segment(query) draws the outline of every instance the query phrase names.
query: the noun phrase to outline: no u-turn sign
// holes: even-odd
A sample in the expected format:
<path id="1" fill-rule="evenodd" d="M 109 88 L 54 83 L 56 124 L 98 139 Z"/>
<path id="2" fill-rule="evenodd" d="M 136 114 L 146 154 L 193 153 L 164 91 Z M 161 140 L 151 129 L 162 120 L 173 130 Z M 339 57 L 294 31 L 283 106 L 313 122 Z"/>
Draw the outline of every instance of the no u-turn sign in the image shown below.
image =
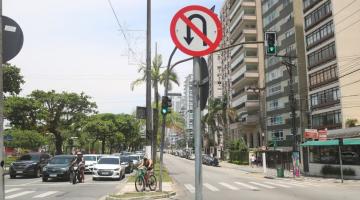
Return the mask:
<path id="1" fill-rule="evenodd" d="M 200 6 L 194 5 L 182 8 L 173 18 L 171 24 L 170 30 L 172 39 L 177 47 L 183 52 L 189 55 L 194 56 L 202 56 L 207 55 L 214 51 L 219 45 L 221 41 L 222 37 L 222 28 L 221 23 L 216 14 L 211 10 L 207 8 Z"/>

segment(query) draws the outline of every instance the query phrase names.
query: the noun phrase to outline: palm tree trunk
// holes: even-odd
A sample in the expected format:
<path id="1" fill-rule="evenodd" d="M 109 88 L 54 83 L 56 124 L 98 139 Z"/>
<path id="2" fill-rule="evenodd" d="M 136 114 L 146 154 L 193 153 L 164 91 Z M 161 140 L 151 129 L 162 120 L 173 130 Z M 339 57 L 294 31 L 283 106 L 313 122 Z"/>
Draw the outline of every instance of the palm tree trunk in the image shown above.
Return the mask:
<path id="1" fill-rule="evenodd" d="M 159 101 L 158 85 L 158 81 L 156 80 L 154 80 L 154 89 L 155 105 L 155 109 L 153 129 L 153 149 L 153 153 L 152 158 L 154 165 L 156 162 L 157 144 L 157 137 L 159 121 Z"/>

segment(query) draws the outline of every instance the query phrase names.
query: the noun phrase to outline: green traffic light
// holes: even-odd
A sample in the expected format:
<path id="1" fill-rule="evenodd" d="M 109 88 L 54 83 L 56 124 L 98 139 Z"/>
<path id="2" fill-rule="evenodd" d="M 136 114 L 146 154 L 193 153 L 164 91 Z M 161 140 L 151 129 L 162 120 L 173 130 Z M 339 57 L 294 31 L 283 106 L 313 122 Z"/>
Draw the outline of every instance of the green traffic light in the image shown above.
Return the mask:
<path id="1" fill-rule="evenodd" d="M 162 108 L 161 113 L 163 114 L 167 114 L 168 113 L 168 109 L 166 108 Z"/>

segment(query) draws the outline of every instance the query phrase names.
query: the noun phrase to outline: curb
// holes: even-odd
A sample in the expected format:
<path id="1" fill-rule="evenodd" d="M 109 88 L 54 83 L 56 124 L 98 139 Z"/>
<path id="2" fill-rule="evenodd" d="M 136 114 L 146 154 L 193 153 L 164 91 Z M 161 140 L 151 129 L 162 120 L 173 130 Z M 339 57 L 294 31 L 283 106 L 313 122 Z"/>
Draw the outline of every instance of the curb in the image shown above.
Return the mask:
<path id="1" fill-rule="evenodd" d="M 116 197 L 108 195 L 106 198 L 106 200 L 139 200 L 156 199 L 165 198 L 169 198 L 176 195 L 176 192 L 169 192 L 169 193 L 157 195 L 151 195 L 151 193 L 150 192 L 148 196 L 134 197 L 125 198 L 121 197 Z"/>

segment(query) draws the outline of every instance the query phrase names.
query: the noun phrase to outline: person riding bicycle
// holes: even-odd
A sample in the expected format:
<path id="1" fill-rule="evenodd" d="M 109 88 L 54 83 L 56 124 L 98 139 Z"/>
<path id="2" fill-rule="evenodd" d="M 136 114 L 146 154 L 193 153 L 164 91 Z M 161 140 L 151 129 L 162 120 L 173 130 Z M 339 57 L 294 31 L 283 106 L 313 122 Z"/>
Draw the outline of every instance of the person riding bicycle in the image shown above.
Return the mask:
<path id="1" fill-rule="evenodd" d="M 77 165 L 79 169 L 80 178 L 80 182 L 84 182 L 84 178 L 85 178 L 84 174 L 85 168 L 85 160 L 84 160 L 82 152 L 78 151 L 80 152 L 77 152 L 77 156 L 73 161 L 71 165 L 72 166 Z"/>
<path id="2" fill-rule="evenodd" d="M 150 172 L 153 168 L 153 162 L 150 158 L 149 160 L 146 156 L 144 156 L 143 161 L 138 168 L 144 167 L 146 168 L 145 181 L 147 181 L 148 176 L 148 172 Z"/>

